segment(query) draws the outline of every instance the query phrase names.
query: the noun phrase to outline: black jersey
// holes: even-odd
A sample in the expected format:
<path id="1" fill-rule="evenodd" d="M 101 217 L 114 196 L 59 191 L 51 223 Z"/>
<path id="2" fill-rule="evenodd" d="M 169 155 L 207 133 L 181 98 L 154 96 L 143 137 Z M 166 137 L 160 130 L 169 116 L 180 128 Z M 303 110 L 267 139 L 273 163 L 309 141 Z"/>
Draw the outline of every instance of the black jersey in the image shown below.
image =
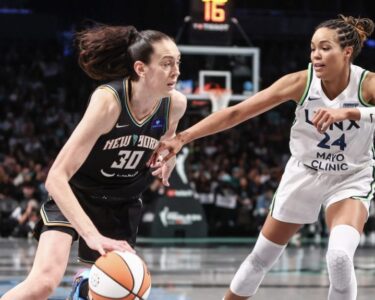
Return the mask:
<path id="1" fill-rule="evenodd" d="M 133 117 L 129 104 L 129 80 L 124 79 L 112 82 L 99 87 L 109 89 L 113 92 L 117 99 L 121 104 L 122 111 L 113 129 L 109 132 L 98 139 L 86 160 L 70 181 L 71 185 L 76 188 L 86 190 L 91 194 L 106 197 L 117 197 L 121 198 L 136 197 L 142 193 L 152 181 L 151 170 L 145 165 L 157 145 L 160 137 L 164 135 L 168 128 L 169 119 L 170 99 L 169 97 L 161 99 L 150 116 L 140 123 Z"/>

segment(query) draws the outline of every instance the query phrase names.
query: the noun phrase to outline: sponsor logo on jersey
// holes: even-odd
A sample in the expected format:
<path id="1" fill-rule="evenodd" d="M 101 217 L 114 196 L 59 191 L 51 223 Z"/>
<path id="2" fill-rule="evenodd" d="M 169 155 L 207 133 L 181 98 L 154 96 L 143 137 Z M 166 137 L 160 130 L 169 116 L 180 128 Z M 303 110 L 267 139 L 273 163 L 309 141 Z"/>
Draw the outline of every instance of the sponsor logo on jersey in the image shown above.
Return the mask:
<path id="1" fill-rule="evenodd" d="M 113 173 L 109 173 L 105 172 L 102 168 L 101 170 L 101 174 L 106 177 L 110 177 L 108 178 L 113 177 L 117 174 Z"/>
<path id="2" fill-rule="evenodd" d="M 123 124 L 121 125 L 118 123 L 117 122 L 115 127 L 118 128 L 123 128 L 129 126 L 129 124 Z"/>
<path id="3" fill-rule="evenodd" d="M 162 118 L 157 118 L 153 120 L 151 124 L 151 128 L 154 129 L 160 129 L 164 128 L 165 120 Z"/>
<path id="4" fill-rule="evenodd" d="M 318 100 L 322 98 L 319 96 L 309 96 L 308 99 L 310 101 Z"/>
<path id="5" fill-rule="evenodd" d="M 316 155 L 316 159 L 311 161 L 311 166 L 308 166 L 316 170 L 327 171 L 344 171 L 348 170 L 349 166 L 348 165 L 345 161 L 346 161 L 344 154 L 342 153 L 334 154 L 336 153 L 317 152 Z"/>
<path id="6" fill-rule="evenodd" d="M 357 103 L 343 103 L 343 107 L 346 108 L 358 107 L 360 105 Z"/>
<path id="7" fill-rule="evenodd" d="M 101 171 L 100 171 L 103 176 L 109 178 L 116 177 L 127 178 L 131 178 L 135 177 L 139 173 L 138 171 L 131 173 L 126 174 L 116 173 L 109 173 L 105 172 L 102 168 Z"/>

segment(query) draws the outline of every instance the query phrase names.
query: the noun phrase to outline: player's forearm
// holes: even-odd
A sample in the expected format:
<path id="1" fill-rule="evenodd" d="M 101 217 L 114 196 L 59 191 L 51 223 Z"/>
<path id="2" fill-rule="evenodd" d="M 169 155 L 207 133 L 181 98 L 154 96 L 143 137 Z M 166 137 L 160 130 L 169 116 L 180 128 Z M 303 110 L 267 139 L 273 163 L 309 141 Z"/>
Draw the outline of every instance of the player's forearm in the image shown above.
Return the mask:
<path id="1" fill-rule="evenodd" d="M 196 139 L 216 133 L 230 128 L 236 125 L 241 122 L 238 117 L 235 116 L 236 112 L 232 107 L 214 113 L 199 122 L 193 126 L 177 134 L 177 138 L 185 144 L 186 144 Z"/>
<path id="2" fill-rule="evenodd" d="M 186 144 L 196 139 L 209 135 L 220 132 L 233 127 L 245 121 L 271 109 L 284 101 L 284 100 L 273 99 L 263 92 L 259 92 L 259 93 L 241 103 L 214 113 L 210 115 L 193 126 L 181 132 L 176 137 L 185 144 Z"/>
<path id="3" fill-rule="evenodd" d="M 46 184 L 46 188 L 49 193 L 52 197 L 64 215 L 72 225 L 79 235 L 84 238 L 90 234 L 97 233 L 97 229 L 84 211 L 80 205 L 68 183 L 68 180 L 62 175 L 50 172 L 47 179 Z"/>

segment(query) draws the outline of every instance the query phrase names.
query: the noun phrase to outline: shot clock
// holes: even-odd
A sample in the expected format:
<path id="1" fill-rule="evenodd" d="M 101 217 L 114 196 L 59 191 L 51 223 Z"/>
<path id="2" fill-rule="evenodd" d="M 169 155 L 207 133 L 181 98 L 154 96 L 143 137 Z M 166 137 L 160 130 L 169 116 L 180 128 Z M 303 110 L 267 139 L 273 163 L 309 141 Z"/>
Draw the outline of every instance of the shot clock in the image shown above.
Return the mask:
<path id="1" fill-rule="evenodd" d="M 228 0 L 215 0 L 217 1 L 211 0 L 201 0 L 204 4 L 204 21 L 207 22 L 213 22 L 222 23 L 226 21 L 227 14 L 226 7 Z"/>
<path id="2" fill-rule="evenodd" d="M 231 4 L 232 0 L 191 0 L 190 4 L 191 10 L 191 17 L 190 40 L 191 43 L 201 45 L 229 45 L 231 38 L 231 27 L 230 22 Z"/>

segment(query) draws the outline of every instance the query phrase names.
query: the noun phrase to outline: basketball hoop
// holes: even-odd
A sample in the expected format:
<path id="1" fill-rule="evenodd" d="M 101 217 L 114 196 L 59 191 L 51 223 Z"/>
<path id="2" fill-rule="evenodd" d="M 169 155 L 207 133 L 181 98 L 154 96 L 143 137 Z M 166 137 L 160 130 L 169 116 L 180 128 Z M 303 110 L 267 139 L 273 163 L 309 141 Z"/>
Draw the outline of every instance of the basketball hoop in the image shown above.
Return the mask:
<path id="1" fill-rule="evenodd" d="M 232 94 L 231 90 L 219 88 L 214 88 L 216 89 L 212 89 L 205 91 L 208 95 L 211 102 L 212 107 L 211 108 L 212 113 L 220 110 L 228 106 Z"/>

